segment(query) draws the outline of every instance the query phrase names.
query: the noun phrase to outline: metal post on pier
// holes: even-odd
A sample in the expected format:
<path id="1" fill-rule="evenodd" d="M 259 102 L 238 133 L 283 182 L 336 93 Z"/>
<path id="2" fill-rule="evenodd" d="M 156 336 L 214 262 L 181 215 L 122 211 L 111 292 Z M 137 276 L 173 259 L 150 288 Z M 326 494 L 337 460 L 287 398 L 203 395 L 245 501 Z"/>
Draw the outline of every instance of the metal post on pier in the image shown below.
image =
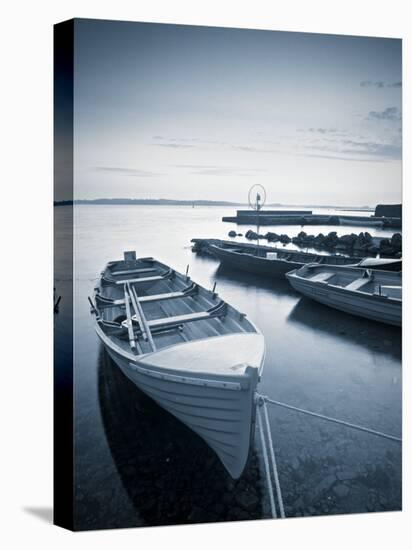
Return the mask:
<path id="1" fill-rule="evenodd" d="M 256 211 L 257 237 L 257 256 L 259 256 L 259 242 L 260 220 L 260 211 L 264 205 L 266 201 L 266 191 L 264 187 L 259 184 L 254 184 L 249 190 L 248 199 L 249 205 L 252 209 Z"/>

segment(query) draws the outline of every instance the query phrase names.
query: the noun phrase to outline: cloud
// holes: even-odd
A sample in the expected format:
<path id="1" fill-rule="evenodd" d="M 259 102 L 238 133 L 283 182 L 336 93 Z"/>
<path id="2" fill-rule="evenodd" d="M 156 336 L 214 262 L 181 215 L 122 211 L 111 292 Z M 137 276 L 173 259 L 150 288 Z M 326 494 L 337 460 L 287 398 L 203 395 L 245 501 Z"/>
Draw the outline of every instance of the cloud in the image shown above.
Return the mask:
<path id="1" fill-rule="evenodd" d="M 252 146 L 238 145 L 232 145 L 229 147 L 233 150 L 244 152 L 257 153 L 275 153 L 279 151 L 276 151 L 278 150 L 259 147 Z"/>
<path id="2" fill-rule="evenodd" d="M 191 144 L 175 143 L 158 143 L 154 144 L 151 144 L 154 146 L 168 148 L 181 149 L 185 149 L 194 148 L 195 146 Z"/>
<path id="3" fill-rule="evenodd" d="M 367 81 L 362 81 L 360 84 L 361 87 L 370 87 L 381 88 L 385 87 L 385 83 L 382 81 L 376 81 L 374 82 L 369 80 Z"/>
<path id="4" fill-rule="evenodd" d="M 173 167 L 188 169 L 189 173 L 195 175 L 210 176 L 214 176 L 231 175 L 243 177 L 245 176 L 258 175 L 267 171 L 266 169 L 254 168 L 243 168 L 228 166 L 209 165 L 191 164 L 177 164 Z"/>
<path id="5" fill-rule="evenodd" d="M 401 159 L 402 155 L 402 149 L 400 144 L 394 143 L 386 143 L 371 141 L 361 141 L 346 139 L 347 140 L 338 141 L 334 144 L 330 145 L 315 145 L 305 146 L 309 149 L 319 151 L 323 153 L 322 157 L 326 159 L 325 154 L 334 155 L 329 157 L 342 160 L 349 160 L 362 161 L 371 160 L 384 162 Z M 371 159 L 365 159 L 365 157 L 371 157 Z"/>
<path id="6" fill-rule="evenodd" d="M 376 158 L 376 159 L 361 158 L 359 157 L 341 156 L 330 154 L 312 154 L 306 153 L 308 154 L 300 155 L 302 156 L 314 158 L 319 158 L 329 160 L 336 160 L 354 162 L 385 162 L 385 160 Z"/>
<path id="7" fill-rule="evenodd" d="M 126 176 L 139 177 L 144 178 L 149 177 L 153 177 L 161 175 L 161 174 L 151 171 L 134 168 L 123 167 L 103 166 L 97 166 L 92 169 L 99 172 L 115 173 Z"/>
<path id="8" fill-rule="evenodd" d="M 378 88 L 378 89 L 386 87 L 391 88 L 398 88 L 402 87 L 402 83 L 401 81 L 390 83 L 386 83 L 383 81 L 373 81 L 367 80 L 369 81 L 364 81 L 360 82 L 360 86 L 365 88 L 372 87 Z"/>
<path id="9" fill-rule="evenodd" d="M 391 139 L 370 138 L 361 136 L 352 137 L 345 130 L 322 126 L 296 130 L 301 133 L 301 137 L 297 141 L 295 136 L 284 137 L 279 148 L 269 148 L 257 145 L 245 145 L 193 138 L 165 138 L 161 136 L 153 137 L 158 141 L 157 145 L 174 148 L 201 147 L 203 143 L 207 143 L 212 150 L 237 151 L 241 153 L 273 154 L 314 157 L 337 160 L 367 162 L 387 162 L 400 159 L 402 153 L 399 141 L 399 132 Z M 188 174 L 200 176 L 219 176 L 232 175 L 238 177 L 248 177 L 267 171 L 255 168 L 242 168 L 231 166 L 205 165 L 195 164 L 174 164 L 175 168 L 185 169 Z M 371 111 L 368 116 L 373 119 L 396 120 L 400 119 L 400 114 L 396 107 L 390 107 L 381 112 Z"/>
<path id="10" fill-rule="evenodd" d="M 327 134 L 336 133 L 337 131 L 336 129 L 332 128 L 316 128 L 310 127 L 312 128 L 304 129 L 300 129 L 297 131 L 302 132 L 316 133 L 323 134 Z"/>
<path id="11" fill-rule="evenodd" d="M 201 149 L 205 148 L 219 150 L 219 149 L 254 153 L 277 153 L 277 150 L 260 147 L 245 145 L 229 143 L 223 141 L 194 138 L 169 138 L 162 136 L 153 136 L 153 139 L 157 142 L 150 145 L 161 147 L 165 147 L 177 149 L 191 149 L 196 148 Z"/>
<path id="12" fill-rule="evenodd" d="M 397 121 L 401 120 L 401 114 L 397 107 L 389 107 L 381 111 L 370 111 L 368 115 L 368 119 L 383 120 L 393 121 Z"/>
<path id="13" fill-rule="evenodd" d="M 157 141 L 165 141 L 167 144 L 172 143 L 180 143 L 187 144 L 185 143 L 194 144 L 221 145 L 225 145 L 225 142 L 214 140 L 207 140 L 196 138 L 184 138 L 168 137 L 157 135 L 152 138 Z"/>
<path id="14" fill-rule="evenodd" d="M 352 140 L 346 140 L 344 143 L 350 146 L 341 152 L 353 154 L 354 153 L 364 155 L 376 156 L 394 160 L 401 159 L 402 153 L 402 149 L 400 145 L 392 143 L 370 142 L 360 142 Z"/>

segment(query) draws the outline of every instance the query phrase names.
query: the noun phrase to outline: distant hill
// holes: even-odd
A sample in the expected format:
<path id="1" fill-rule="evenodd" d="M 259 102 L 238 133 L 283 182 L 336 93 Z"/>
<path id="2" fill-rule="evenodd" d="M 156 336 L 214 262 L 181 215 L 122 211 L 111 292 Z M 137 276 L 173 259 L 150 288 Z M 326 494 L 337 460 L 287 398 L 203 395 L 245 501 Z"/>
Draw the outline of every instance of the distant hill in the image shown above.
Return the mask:
<path id="1" fill-rule="evenodd" d="M 138 199 L 116 198 L 102 198 L 98 199 L 93 199 L 89 200 L 85 199 L 71 200 L 55 201 L 53 206 L 64 206 L 76 204 L 77 205 L 156 205 L 160 206 L 164 205 L 203 206 L 240 206 L 242 203 L 223 201 L 199 200 L 183 200 L 161 199 Z"/>
<path id="2" fill-rule="evenodd" d="M 145 205 L 156 206 L 168 205 L 197 206 L 248 206 L 247 203 L 226 201 L 200 200 L 185 200 L 163 199 L 142 199 L 120 198 L 101 198 L 97 199 L 84 199 L 70 200 L 54 201 L 54 206 L 83 205 Z M 373 211 L 374 209 L 367 206 L 358 207 L 354 206 L 318 205 L 294 205 L 278 203 L 267 203 L 264 208 L 265 209 L 272 207 L 327 208 L 340 210 Z"/>

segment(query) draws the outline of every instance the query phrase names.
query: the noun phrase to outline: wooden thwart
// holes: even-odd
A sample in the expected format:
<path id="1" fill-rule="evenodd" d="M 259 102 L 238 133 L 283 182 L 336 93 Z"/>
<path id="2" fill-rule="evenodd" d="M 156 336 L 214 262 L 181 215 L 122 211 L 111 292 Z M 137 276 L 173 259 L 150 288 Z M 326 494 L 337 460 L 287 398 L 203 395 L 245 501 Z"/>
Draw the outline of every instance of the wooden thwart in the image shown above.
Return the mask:
<path id="1" fill-rule="evenodd" d="M 358 290 L 363 286 L 369 282 L 367 279 L 363 278 L 360 278 L 353 280 L 351 283 L 346 286 L 345 287 L 346 290 L 351 290 L 353 291 Z"/>
<path id="2" fill-rule="evenodd" d="M 221 302 L 215 306 L 208 311 L 204 311 L 185 314 L 157 319 L 149 321 L 148 322 L 149 327 L 154 329 L 161 328 L 165 328 L 172 325 L 179 325 L 192 322 L 210 319 L 216 317 L 221 317 L 225 315 L 226 308 L 226 304 L 223 302 Z"/>
<path id="3" fill-rule="evenodd" d="M 134 274 L 146 273 L 155 272 L 158 270 L 155 268 L 137 268 L 128 270 L 112 271 L 111 274 L 113 276 L 123 275 Z"/>
<path id="4" fill-rule="evenodd" d="M 165 273 L 161 275 L 149 277 L 145 277 L 115 281 L 113 282 L 117 285 L 129 283 L 143 283 L 160 281 L 165 279 L 171 276 L 173 272 L 174 271 L 170 270 Z"/>
<path id="5" fill-rule="evenodd" d="M 323 272 L 315 274 L 313 277 L 310 277 L 310 280 L 314 282 L 326 282 L 335 274 L 332 272 Z"/>
<path id="6" fill-rule="evenodd" d="M 145 296 L 139 296 L 138 299 L 139 303 L 148 303 L 158 301 L 169 300 L 187 297 L 193 295 L 197 290 L 197 285 L 193 283 L 192 285 L 188 286 L 181 291 L 169 292 L 156 294 Z M 105 307 L 114 307 L 121 306 L 125 304 L 125 300 L 123 299 L 110 300 L 106 298 L 102 298 L 97 295 L 96 298 L 100 303 L 100 306 Z"/>

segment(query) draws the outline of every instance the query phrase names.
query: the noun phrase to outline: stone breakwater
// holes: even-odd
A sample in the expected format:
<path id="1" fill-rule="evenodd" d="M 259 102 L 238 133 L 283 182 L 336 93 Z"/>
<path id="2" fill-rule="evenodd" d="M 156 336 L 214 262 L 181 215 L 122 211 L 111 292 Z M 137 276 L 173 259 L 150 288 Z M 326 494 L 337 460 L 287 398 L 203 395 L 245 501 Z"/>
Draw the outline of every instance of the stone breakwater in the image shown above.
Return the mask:
<path id="1" fill-rule="evenodd" d="M 339 237 L 335 231 L 333 231 L 325 235 L 322 232 L 317 235 L 312 235 L 302 231 L 296 237 L 291 237 L 286 234 L 280 234 L 269 232 L 263 235 L 259 235 L 250 229 L 244 236 L 250 240 L 265 239 L 269 242 L 279 242 L 286 245 L 292 243 L 302 248 L 309 248 L 332 251 L 343 251 L 354 252 L 365 255 L 374 255 L 379 253 L 384 256 L 402 257 L 402 237 L 400 233 L 395 233 L 389 238 L 373 237 L 367 232 L 362 232 L 358 234 L 353 233 L 344 235 Z"/>

